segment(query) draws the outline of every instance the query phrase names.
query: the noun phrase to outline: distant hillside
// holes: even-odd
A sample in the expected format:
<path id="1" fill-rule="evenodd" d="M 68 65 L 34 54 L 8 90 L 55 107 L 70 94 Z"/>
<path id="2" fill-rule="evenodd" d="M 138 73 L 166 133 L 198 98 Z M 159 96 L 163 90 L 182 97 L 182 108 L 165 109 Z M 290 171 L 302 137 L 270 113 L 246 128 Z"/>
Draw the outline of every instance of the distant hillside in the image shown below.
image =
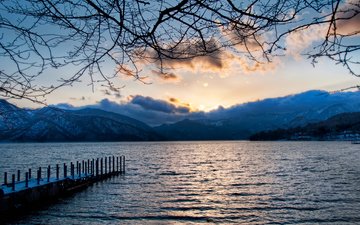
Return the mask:
<path id="1" fill-rule="evenodd" d="M 271 135 L 281 135 L 284 130 L 302 127 L 310 123 L 317 123 L 341 113 L 360 112 L 360 92 L 348 92 L 330 93 L 323 91 L 308 91 L 303 93 L 276 98 L 271 98 L 237 105 L 227 108 L 220 107 L 210 112 L 191 112 L 185 113 L 173 106 L 167 115 L 163 111 L 158 115 L 148 107 L 143 109 L 138 105 L 132 105 L 120 103 L 116 106 L 109 104 L 103 109 L 117 109 L 116 113 L 98 109 L 82 107 L 81 109 L 61 109 L 53 107 L 47 107 L 35 110 L 22 109 L 10 104 L 4 100 L 0 100 L 0 141 L 140 141 L 163 140 L 244 140 L 259 132 L 271 130 Z M 166 121 L 166 116 L 171 112 L 172 119 L 179 118 L 178 122 L 165 124 L 152 128 L 140 121 L 117 113 L 128 112 L 128 115 L 136 115 L 149 121 L 153 118 L 158 125 L 160 121 Z M 143 101 L 151 101 L 147 104 L 160 104 L 160 106 L 170 106 L 164 101 L 158 102 L 150 98 L 144 98 Z M 142 111 L 137 114 L 138 110 Z"/>
<path id="2" fill-rule="evenodd" d="M 239 140 L 244 139 L 248 137 L 249 131 L 245 130 L 241 130 L 241 127 L 235 127 L 230 124 L 226 124 L 227 121 L 221 122 L 223 121 L 198 120 L 190 120 L 186 119 L 176 123 L 163 125 L 154 128 L 156 131 L 168 140 L 174 140 L 178 141 L 185 140 Z"/>
<path id="3" fill-rule="evenodd" d="M 192 120 L 187 119 L 176 123 L 163 125 L 154 128 L 160 134 L 172 140 L 229 140 L 248 139 L 251 135 L 261 131 L 280 129 L 286 129 L 305 125 L 309 123 L 315 123 L 329 118 L 340 113 L 360 111 L 360 92 L 342 92 L 331 94 L 324 91 L 309 91 L 302 93 L 283 97 L 266 99 L 259 101 L 236 105 L 226 109 L 220 108 L 205 114 L 204 119 Z"/>
<path id="4" fill-rule="evenodd" d="M 51 107 L 47 107 L 36 110 L 29 110 L 21 109 L 1 99 L 0 104 L 0 122 L 1 126 L 0 133 L 0 141 L 14 141 L 37 142 L 68 141 L 146 141 L 161 140 L 162 138 L 154 132 L 152 128 L 141 122 L 125 116 L 96 109 L 68 110 L 63 110 Z"/>
<path id="5" fill-rule="evenodd" d="M 345 113 L 339 114 L 328 119 L 324 121 L 316 123 L 311 123 L 305 126 L 288 129 L 280 129 L 269 131 L 265 131 L 257 133 L 251 136 L 249 140 L 360 140 L 360 111 L 355 113 Z"/>
<path id="6" fill-rule="evenodd" d="M 188 119 L 172 124 L 166 125 L 162 125 L 154 128 L 157 132 L 169 140 L 237 140 L 242 139 L 247 136 L 249 132 L 245 130 L 243 131 L 230 125 L 223 125 L 220 121 L 216 122 L 200 120 L 189 120 Z"/>

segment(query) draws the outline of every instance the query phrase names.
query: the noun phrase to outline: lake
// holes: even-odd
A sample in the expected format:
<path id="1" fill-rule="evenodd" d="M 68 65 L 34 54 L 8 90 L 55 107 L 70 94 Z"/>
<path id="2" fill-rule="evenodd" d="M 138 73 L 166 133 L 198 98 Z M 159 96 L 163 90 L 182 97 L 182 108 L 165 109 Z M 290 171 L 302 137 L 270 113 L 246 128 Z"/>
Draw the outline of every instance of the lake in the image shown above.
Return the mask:
<path id="1" fill-rule="evenodd" d="M 14 224 L 203 224 L 207 223 L 220 224 L 344 224 L 360 223 L 360 146 L 344 142 L 240 142 L 177 142 L 117 143 L 72 143 L 0 144 L 0 180 L 2 184 L 4 171 L 14 174 L 17 169 L 26 170 L 60 163 L 112 155 L 125 155 L 127 159 L 126 174 L 96 184 L 74 195 L 60 199 L 56 203 L 18 219 Z"/>

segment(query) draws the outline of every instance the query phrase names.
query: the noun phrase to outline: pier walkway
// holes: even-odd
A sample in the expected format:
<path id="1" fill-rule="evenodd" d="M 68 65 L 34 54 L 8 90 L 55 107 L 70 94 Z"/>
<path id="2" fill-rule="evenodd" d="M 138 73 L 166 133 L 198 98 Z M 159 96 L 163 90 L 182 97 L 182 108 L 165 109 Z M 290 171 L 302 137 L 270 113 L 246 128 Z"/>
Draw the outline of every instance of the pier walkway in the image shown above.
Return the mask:
<path id="1" fill-rule="evenodd" d="M 65 163 L 61 166 L 57 163 L 53 169 L 50 165 L 45 169 L 45 176 L 43 176 L 43 168 L 39 167 L 36 173 L 36 177 L 33 178 L 31 169 L 25 172 L 24 176 L 24 180 L 21 180 L 21 172 L 19 169 L 16 174 L 12 174 L 10 180 L 6 171 L 4 174 L 4 181 L 0 188 L 0 215 L 14 212 L 25 207 L 31 207 L 32 204 L 36 204 L 53 199 L 55 199 L 65 194 L 77 191 L 99 181 L 115 176 L 120 175 L 125 173 L 125 156 L 112 156 L 108 157 L 78 161 L 75 163 L 70 162 L 70 167 Z"/>

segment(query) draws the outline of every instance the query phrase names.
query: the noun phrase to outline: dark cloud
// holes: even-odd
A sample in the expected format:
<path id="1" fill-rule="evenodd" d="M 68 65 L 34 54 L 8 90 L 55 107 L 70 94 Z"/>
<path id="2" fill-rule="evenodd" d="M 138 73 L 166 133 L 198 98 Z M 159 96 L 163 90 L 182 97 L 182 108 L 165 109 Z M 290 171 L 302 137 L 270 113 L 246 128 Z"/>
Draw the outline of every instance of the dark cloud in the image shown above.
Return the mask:
<path id="1" fill-rule="evenodd" d="M 177 82 L 181 80 L 180 76 L 177 75 L 171 72 L 161 72 L 154 70 L 151 71 L 151 72 L 156 75 L 162 80 L 170 82 Z"/>
<path id="2" fill-rule="evenodd" d="M 158 111 L 166 113 L 188 113 L 190 112 L 190 108 L 179 106 L 179 107 L 167 101 L 154 99 L 150 97 L 145 97 L 140 95 L 136 95 L 131 99 L 130 103 L 139 105 L 145 109 L 149 110 Z"/>
<path id="3" fill-rule="evenodd" d="M 102 100 L 96 104 L 88 107 L 92 107 L 121 114 L 127 116 L 128 116 L 146 123 L 151 126 L 155 126 L 160 125 L 166 123 L 173 123 L 182 120 L 186 118 L 191 118 L 195 119 L 202 118 L 204 114 L 203 112 L 190 112 L 190 109 L 185 107 L 177 107 L 165 101 L 137 95 L 132 97 L 130 101 L 125 103 L 119 103 L 111 101 L 107 99 Z"/>
<path id="4" fill-rule="evenodd" d="M 200 40 L 194 43 L 186 43 L 180 44 L 175 47 L 168 50 L 166 54 L 162 55 L 160 60 L 157 52 L 149 52 L 149 58 L 154 59 L 154 63 L 159 67 L 163 66 L 163 67 L 172 69 L 181 68 L 194 69 L 196 66 L 201 65 L 205 68 L 210 69 L 222 69 L 224 66 L 224 61 L 226 58 L 222 51 L 221 51 L 218 43 L 214 38 L 209 40 Z M 172 78 L 174 74 L 170 73 L 164 73 L 166 77 Z M 161 73 L 153 71 L 158 75 Z"/>
<path id="5" fill-rule="evenodd" d="M 105 96 L 110 96 L 120 99 L 122 96 L 120 92 L 120 88 L 116 89 L 118 88 L 109 87 L 106 89 L 102 90 L 102 92 L 103 92 Z"/>
<path id="6" fill-rule="evenodd" d="M 129 102 L 118 102 L 112 101 L 108 99 L 103 99 L 95 104 L 78 107 L 72 106 L 71 104 L 63 103 L 55 105 L 55 106 L 63 109 L 72 110 L 80 109 L 88 107 L 101 109 L 107 111 L 113 112 L 127 116 L 141 121 L 151 126 L 155 126 L 167 123 L 173 123 L 182 120 L 186 118 L 198 119 L 203 118 L 204 114 L 203 112 L 191 112 L 190 107 L 185 104 L 178 106 L 170 102 L 139 95 L 129 97 Z"/>
<path id="7" fill-rule="evenodd" d="M 175 103 L 179 102 L 178 99 L 172 97 L 168 99 L 170 100 L 168 101 Z"/>

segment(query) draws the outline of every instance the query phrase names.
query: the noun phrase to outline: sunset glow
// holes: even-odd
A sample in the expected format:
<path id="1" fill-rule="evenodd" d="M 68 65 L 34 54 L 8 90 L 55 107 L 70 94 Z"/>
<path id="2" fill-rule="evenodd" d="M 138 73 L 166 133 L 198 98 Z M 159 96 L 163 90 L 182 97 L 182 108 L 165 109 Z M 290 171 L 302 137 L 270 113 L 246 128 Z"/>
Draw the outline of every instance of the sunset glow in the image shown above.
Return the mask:
<path id="1" fill-rule="evenodd" d="M 359 224 L 360 188 L 360 0 L 211 0 L 104 0 L 0 0 L 0 224 L 240 224 Z"/>

